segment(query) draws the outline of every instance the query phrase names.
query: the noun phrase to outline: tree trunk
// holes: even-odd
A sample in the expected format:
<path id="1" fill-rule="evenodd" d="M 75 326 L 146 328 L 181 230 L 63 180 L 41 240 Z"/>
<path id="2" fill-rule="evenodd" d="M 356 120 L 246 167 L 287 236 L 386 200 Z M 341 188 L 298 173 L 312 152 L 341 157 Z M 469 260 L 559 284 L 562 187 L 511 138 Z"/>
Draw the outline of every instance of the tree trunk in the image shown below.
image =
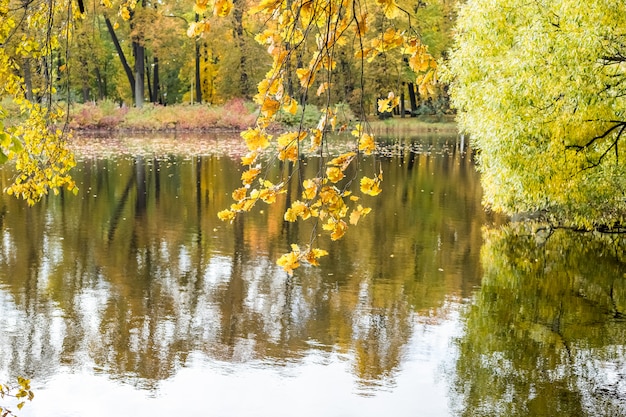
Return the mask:
<path id="1" fill-rule="evenodd" d="M 159 65 L 159 61 L 157 56 L 153 56 L 153 77 L 152 84 L 153 82 L 152 93 L 153 94 L 152 101 L 154 103 L 161 103 L 160 96 L 161 96 L 160 91 Z"/>
<path id="2" fill-rule="evenodd" d="M 201 70 L 200 45 L 198 40 L 196 40 L 195 45 L 195 91 L 196 99 L 198 103 L 202 103 L 203 101 L 202 87 Z"/>
<path id="3" fill-rule="evenodd" d="M 251 94 L 250 95 L 249 77 L 247 71 L 247 57 L 245 43 L 243 21 L 243 17 L 245 5 L 246 4 L 244 0 L 235 0 L 234 3 L 233 15 L 234 19 L 234 32 L 240 52 L 240 92 L 242 97 L 250 98 Z"/>
<path id="4" fill-rule="evenodd" d="M 99 100 L 103 100 L 106 96 L 107 92 L 106 85 L 106 80 L 104 80 L 98 66 L 97 67 L 96 65 L 95 70 L 96 81 L 98 89 L 98 98 Z"/>
<path id="5" fill-rule="evenodd" d="M 194 54 L 195 62 L 195 93 L 196 99 L 198 103 L 202 103 L 203 101 L 201 71 L 200 42 L 197 38 L 195 41 L 195 56 Z M 199 20 L 199 16 L 196 12 L 195 17 L 195 21 L 198 22 Z"/>
<path id="6" fill-rule="evenodd" d="M 146 79 L 146 83 L 148 90 L 148 97 L 150 102 L 154 104 L 153 98 L 154 98 L 151 80 L 150 68 L 148 64 L 148 58 L 149 57 L 145 56 L 145 71 L 146 71 L 145 75 Z"/>
<path id="7" fill-rule="evenodd" d="M 411 108 L 411 117 L 413 117 L 416 115 L 417 107 L 417 101 L 415 92 L 414 85 L 413 83 L 408 83 L 408 90 Z"/>
<path id="8" fill-rule="evenodd" d="M 113 41 L 114 45 L 126 74 L 130 85 L 130 91 L 135 92 L 135 79 L 132 70 L 129 65 L 122 48 L 116 35 L 113 27 L 108 17 L 105 17 L 105 22 L 109 33 Z"/>
<path id="9" fill-rule="evenodd" d="M 31 58 L 25 58 L 22 63 L 25 91 L 26 99 L 31 102 L 33 101 L 33 92 L 31 66 Z"/>
<path id="10" fill-rule="evenodd" d="M 401 118 L 405 118 L 405 98 L 404 87 L 401 91 L 400 98 L 400 116 Z"/>
<path id="11" fill-rule="evenodd" d="M 145 84 L 145 47 L 135 40 L 134 40 L 132 44 L 135 57 L 135 66 L 134 70 L 135 78 L 135 87 L 134 92 L 135 106 L 138 108 L 142 108 L 144 100 Z"/>

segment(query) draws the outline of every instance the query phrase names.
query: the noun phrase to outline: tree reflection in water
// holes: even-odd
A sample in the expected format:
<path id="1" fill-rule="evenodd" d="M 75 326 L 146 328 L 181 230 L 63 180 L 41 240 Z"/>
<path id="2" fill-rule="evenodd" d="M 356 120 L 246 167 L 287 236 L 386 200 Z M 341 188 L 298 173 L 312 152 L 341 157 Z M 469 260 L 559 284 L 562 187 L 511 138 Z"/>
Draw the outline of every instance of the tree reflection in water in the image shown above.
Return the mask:
<path id="1" fill-rule="evenodd" d="M 381 156 L 386 182 L 382 196 L 369 201 L 375 212 L 333 246 L 320 268 L 302 268 L 290 279 L 273 262 L 292 242 L 308 239 L 310 226 L 283 222 L 287 199 L 225 225 L 214 214 L 231 203 L 230 192 L 239 185 L 237 160 L 218 154 L 207 156 L 141 156 L 82 160 L 75 174 L 81 190 L 79 197 L 51 197 L 29 210 L 12 197 L 0 196 L 0 369 L 46 382 L 63 368 L 103 374 L 119 382 L 153 390 L 184 367 L 191 367 L 198 356 L 228 364 L 280 367 L 302 362 L 314 351 L 326 361 L 345 361 L 362 395 L 393 388 L 415 344 L 429 336 L 415 331 L 454 318 L 463 299 L 471 301 L 461 310 L 465 332 L 458 340 L 458 361 L 450 370 L 450 398 L 459 414 L 467 416 L 626 416 L 626 288 L 624 239 L 557 231 L 545 240 L 507 228 L 484 227 L 489 221 L 480 204 L 481 192 L 471 159 L 455 147 L 453 137 L 449 147 L 439 139 L 419 143 L 396 141 L 388 143 L 393 152 Z M 8 183 L 9 170 L 0 169 L 0 188 Z M 316 171 L 319 160 L 309 159 L 305 169 Z M 287 198 L 297 199 L 300 192 L 295 184 Z"/>
<path id="2" fill-rule="evenodd" d="M 460 393 L 463 399 L 457 405 L 464 416 L 626 416 L 626 276 L 625 239 L 620 236 L 601 236 L 558 230 L 547 238 L 528 234 L 520 229 L 485 229 L 485 242 L 481 253 L 484 275 L 481 286 L 467 310 L 465 335 L 459 339 L 460 355 L 456 367 L 455 394 Z"/>

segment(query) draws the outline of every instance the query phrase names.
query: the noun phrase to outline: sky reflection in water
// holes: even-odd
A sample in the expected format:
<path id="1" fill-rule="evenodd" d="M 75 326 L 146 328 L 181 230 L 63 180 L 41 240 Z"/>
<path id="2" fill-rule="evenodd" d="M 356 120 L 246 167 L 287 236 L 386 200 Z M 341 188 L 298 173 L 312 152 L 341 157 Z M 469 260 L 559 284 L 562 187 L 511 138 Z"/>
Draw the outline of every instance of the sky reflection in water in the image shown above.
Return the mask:
<path id="1" fill-rule="evenodd" d="M 264 207 L 230 225 L 219 222 L 215 213 L 231 204 L 230 194 L 239 184 L 239 164 L 228 155 L 230 139 L 218 138 L 207 140 L 222 151 L 204 156 L 149 155 L 82 159 L 74 174 L 81 191 L 78 197 L 51 197 L 31 210 L 9 196 L 0 196 L 0 328 L 2 333 L 0 365 L 5 375 L 25 375 L 32 378 L 37 398 L 22 411 L 22 416 L 187 415 L 236 416 L 297 416 L 451 415 L 450 382 L 457 350 L 452 340 L 462 334 L 462 306 L 480 283 L 481 227 L 489 221 L 480 205 L 480 189 L 470 156 L 459 149 L 456 137 L 390 141 L 392 152 L 382 158 L 385 179 L 383 195 L 367 202 L 375 211 L 341 241 L 333 243 L 320 268 L 302 268 L 290 279 L 273 262 L 291 243 L 305 241 L 311 232 L 307 225 L 286 224 L 281 220 L 286 201 Z M 0 173 L 3 187 L 10 175 L 5 167 Z M 88 144 L 106 150 L 106 139 Z M 317 161 L 309 159 L 306 169 L 315 172 Z"/>

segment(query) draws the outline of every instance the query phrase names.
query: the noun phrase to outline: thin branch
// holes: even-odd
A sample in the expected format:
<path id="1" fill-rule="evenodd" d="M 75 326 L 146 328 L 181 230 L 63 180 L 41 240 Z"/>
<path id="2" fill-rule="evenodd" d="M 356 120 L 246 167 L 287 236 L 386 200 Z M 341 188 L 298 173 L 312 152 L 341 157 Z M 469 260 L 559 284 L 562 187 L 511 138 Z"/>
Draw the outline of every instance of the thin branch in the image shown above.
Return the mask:
<path id="1" fill-rule="evenodd" d="M 575 149 L 576 151 L 580 151 L 588 148 L 597 141 L 601 139 L 605 138 L 611 134 L 615 129 L 621 128 L 617 139 L 619 139 L 622 133 L 626 127 L 626 121 L 608 121 L 611 123 L 616 123 L 600 135 L 594 137 L 585 144 L 583 145 L 567 145 L 565 149 Z"/>

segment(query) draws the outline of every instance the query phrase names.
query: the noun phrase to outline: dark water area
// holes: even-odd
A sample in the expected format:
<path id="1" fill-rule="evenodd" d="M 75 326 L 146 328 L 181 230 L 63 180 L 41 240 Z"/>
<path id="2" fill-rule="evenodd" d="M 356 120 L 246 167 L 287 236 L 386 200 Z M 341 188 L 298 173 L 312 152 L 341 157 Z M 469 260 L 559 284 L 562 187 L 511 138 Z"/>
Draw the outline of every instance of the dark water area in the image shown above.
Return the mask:
<path id="1" fill-rule="evenodd" d="M 0 195 L 0 376 L 6 380 L 20 374 L 31 379 L 36 397 L 19 414 L 23 416 L 355 416 L 626 416 L 626 268 L 623 238 L 591 236 L 561 230 L 545 236 L 516 231 L 482 209 L 480 181 L 466 143 L 455 137 L 392 138 L 382 142 L 379 160 L 384 173 L 383 194 L 363 202 L 374 210 L 338 242 L 322 241 L 330 253 L 318 267 L 302 267 L 290 278 L 274 261 L 293 244 L 309 239 L 310 226 L 282 221 L 288 198 L 298 194 L 297 187 L 272 206 L 263 205 L 230 224 L 219 221 L 215 213 L 231 205 L 231 192 L 240 185 L 239 148 L 228 138 L 204 138 L 172 148 L 166 139 L 156 153 L 139 145 L 120 157 L 121 139 L 85 140 L 90 150 L 116 149 L 116 153 L 85 152 L 73 173 L 81 193 L 51 196 L 31 208 L 10 196 Z M 10 167 L 1 167 L 0 186 L 5 187 L 11 176 Z M 318 161 L 311 157 L 305 170 L 316 172 Z"/>

